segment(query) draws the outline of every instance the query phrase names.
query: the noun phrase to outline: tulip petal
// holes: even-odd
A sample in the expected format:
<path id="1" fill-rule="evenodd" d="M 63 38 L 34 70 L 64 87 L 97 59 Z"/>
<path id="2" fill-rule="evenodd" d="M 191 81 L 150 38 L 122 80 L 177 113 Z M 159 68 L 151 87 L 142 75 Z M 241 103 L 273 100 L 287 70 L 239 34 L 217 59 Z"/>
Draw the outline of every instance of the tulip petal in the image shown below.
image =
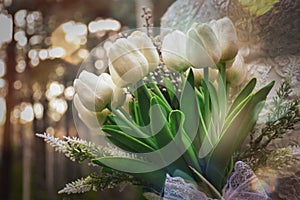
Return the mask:
<path id="1" fill-rule="evenodd" d="M 229 62 L 227 62 L 226 66 L 227 70 L 226 71 L 226 78 L 227 82 L 231 84 L 232 87 L 236 87 L 242 84 L 245 80 L 247 76 L 247 69 L 245 65 L 244 60 L 240 53 L 238 53 L 234 60 Z M 227 65 L 230 65 L 229 68 Z"/>
<path id="2" fill-rule="evenodd" d="M 217 38 L 210 27 L 206 24 L 195 24 L 187 33 L 189 37 L 188 38 L 187 52 L 188 59 L 195 68 L 200 68 L 209 67 L 216 68 L 216 64 L 219 60 L 221 56 L 221 51 Z"/>
<path id="3" fill-rule="evenodd" d="M 103 100 L 99 98 L 95 99 L 95 96 L 94 91 L 93 91 L 84 83 L 79 79 L 74 80 L 74 84 L 75 90 L 79 97 L 82 103 L 88 110 L 93 111 L 98 110 L 98 111 L 103 109 L 105 107 L 104 102 Z"/>
<path id="4" fill-rule="evenodd" d="M 227 17 L 225 17 L 216 21 L 214 20 L 210 22 L 210 25 L 212 29 L 216 35 L 219 41 L 221 47 L 222 53 L 221 61 L 222 60 L 228 60 L 233 59 L 236 55 L 238 51 L 238 42 L 236 30 L 234 25 L 231 20 Z"/>
<path id="5" fill-rule="evenodd" d="M 75 107 L 78 112 L 79 116 L 82 121 L 87 127 L 92 129 L 95 128 L 99 128 L 99 123 L 95 112 L 93 112 L 87 109 L 86 108 L 82 103 L 78 95 L 79 94 L 75 94 L 73 101 Z"/>
<path id="6" fill-rule="evenodd" d="M 119 79 L 119 77 L 126 82 L 133 83 L 133 84 L 144 77 L 149 71 L 148 66 L 148 62 L 141 52 L 139 52 L 137 48 L 126 39 L 124 38 L 120 38 L 113 44 L 108 53 L 109 61 L 110 68 L 114 68 L 113 75 L 118 75 L 117 78 L 113 78 L 113 80 Z M 120 86 L 120 82 L 115 84 L 117 85 L 121 87 L 126 85 L 124 85 Z"/>
<path id="7" fill-rule="evenodd" d="M 79 75 L 78 79 L 79 79 L 84 83 L 93 91 L 94 91 L 98 80 L 98 77 L 96 75 L 85 70 L 83 70 Z"/>
<path id="8" fill-rule="evenodd" d="M 163 60 L 166 66 L 173 70 L 178 71 L 184 71 L 191 66 L 187 59 L 186 52 L 187 36 L 182 32 L 177 30 L 173 32 L 166 35 L 163 40 L 161 51 Z"/>
<path id="9" fill-rule="evenodd" d="M 159 56 L 157 50 L 152 41 L 150 37 L 148 37 L 146 33 L 138 31 L 135 31 L 127 38 L 131 43 L 135 45 L 140 52 L 144 55 L 148 62 L 149 66 L 149 71 L 153 71 L 158 65 L 160 60 L 159 61 Z"/>
<path id="10" fill-rule="evenodd" d="M 116 88 L 114 89 L 112 98 L 111 103 L 112 107 L 117 108 L 123 105 L 125 101 L 126 97 L 126 95 L 124 91 L 124 89 L 118 87 L 114 87 Z"/>

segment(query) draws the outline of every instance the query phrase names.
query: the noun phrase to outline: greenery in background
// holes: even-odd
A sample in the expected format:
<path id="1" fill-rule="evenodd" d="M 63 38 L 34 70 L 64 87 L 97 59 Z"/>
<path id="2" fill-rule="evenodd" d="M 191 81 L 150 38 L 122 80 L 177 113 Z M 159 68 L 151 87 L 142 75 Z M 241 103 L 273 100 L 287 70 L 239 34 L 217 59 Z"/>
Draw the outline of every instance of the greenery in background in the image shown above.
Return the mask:
<path id="1" fill-rule="evenodd" d="M 250 141 L 246 149 L 238 155 L 239 159 L 247 161 L 251 165 L 253 169 L 257 169 L 260 165 L 264 166 L 268 159 L 268 157 L 277 157 L 275 152 L 268 150 L 268 146 L 273 140 L 281 138 L 285 136 L 289 131 L 294 129 L 296 123 L 300 121 L 300 112 L 299 108 L 300 98 L 299 96 L 291 97 L 293 90 L 291 81 L 291 77 L 286 77 L 282 82 L 276 92 L 276 96 L 274 96 L 270 106 L 269 112 L 265 123 L 261 128 L 261 126 L 254 128 L 250 134 Z M 288 155 L 289 149 L 282 149 L 282 153 L 286 152 Z M 296 146 L 295 149 L 299 149 Z"/>

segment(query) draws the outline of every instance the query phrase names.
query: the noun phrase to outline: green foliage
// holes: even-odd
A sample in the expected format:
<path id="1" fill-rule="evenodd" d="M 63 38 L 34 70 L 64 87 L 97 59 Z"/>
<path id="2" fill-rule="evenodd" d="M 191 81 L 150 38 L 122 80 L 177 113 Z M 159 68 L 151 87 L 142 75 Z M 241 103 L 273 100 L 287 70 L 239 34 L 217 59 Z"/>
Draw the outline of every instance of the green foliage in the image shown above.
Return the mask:
<path id="1" fill-rule="evenodd" d="M 274 140 L 283 137 L 290 130 L 294 129 L 296 123 L 300 121 L 300 112 L 299 107 L 300 99 L 299 97 L 291 98 L 292 91 L 292 86 L 290 81 L 287 77 L 281 84 L 279 88 L 277 89 L 276 94 L 273 98 L 265 124 L 261 127 L 258 127 L 253 130 L 250 135 L 250 141 L 246 149 L 239 154 L 238 158 L 246 161 L 254 168 L 256 168 L 264 162 L 266 161 L 265 156 L 271 152 L 267 150 L 268 145 Z"/>
<path id="2" fill-rule="evenodd" d="M 104 168 L 100 174 L 93 173 L 88 176 L 84 178 L 82 178 L 67 184 L 66 185 L 63 189 L 58 192 L 60 194 L 65 193 L 69 194 L 76 193 L 82 193 L 87 192 L 91 190 L 95 191 L 115 188 L 121 184 L 141 184 L 139 181 L 132 176 L 125 173 L 120 172 L 113 170 Z"/>

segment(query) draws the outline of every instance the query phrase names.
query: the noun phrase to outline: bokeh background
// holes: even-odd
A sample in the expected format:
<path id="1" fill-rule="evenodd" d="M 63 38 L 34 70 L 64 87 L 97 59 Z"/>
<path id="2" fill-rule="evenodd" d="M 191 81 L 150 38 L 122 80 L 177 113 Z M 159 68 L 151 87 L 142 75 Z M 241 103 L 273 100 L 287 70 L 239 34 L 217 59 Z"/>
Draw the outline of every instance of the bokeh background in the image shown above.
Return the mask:
<path id="1" fill-rule="evenodd" d="M 132 199 L 136 191 L 134 188 L 127 188 L 120 193 L 118 189 L 101 192 L 92 192 L 76 195 L 58 195 L 57 191 L 63 188 L 65 184 L 76 179 L 89 174 L 89 168 L 70 161 L 62 155 L 56 152 L 34 134 L 46 132 L 58 137 L 69 136 L 77 136 L 72 114 L 72 99 L 74 94 L 73 81 L 81 64 L 93 48 L 110 36 L 126 29 L 141 27 L 144 22 L 141 16 L 143 7 L 152 8 L 152 19 L 155 27 L 159 25 L 161 17 L 174 0 L 73 0 L 0 0 L 0 200 L 26 200 L 81 199 L 121 199 Z M 99 59 L 96 68 L 102 68 L 101 56 L 105 53 L 105 49 L 100 49 L 96 52 Z"/>

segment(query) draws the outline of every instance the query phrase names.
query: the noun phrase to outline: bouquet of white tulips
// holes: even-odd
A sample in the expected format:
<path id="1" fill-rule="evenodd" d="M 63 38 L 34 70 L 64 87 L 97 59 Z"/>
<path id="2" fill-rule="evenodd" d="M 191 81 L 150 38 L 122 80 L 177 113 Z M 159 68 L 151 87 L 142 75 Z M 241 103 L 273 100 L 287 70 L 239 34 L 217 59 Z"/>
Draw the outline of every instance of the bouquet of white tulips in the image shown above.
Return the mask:
<path id="1" fill-rule="evenodd" d="M 209 199 L 213 198 L 224 199 L 270 199 L 267 195 L 254 173 L 246 163 L 236 160 L 242 145 L 255 125 L 259 114 L 274 83 L 268 83 L 265 87 L 255 89 L 256 79 L 252 79 L 242 87 L 246 79 L 246 73 L 242 55 L 239 52 L 237 36 L 234 25 L 228 17 L 206 23 L 194 24 L 186 33 L 176 30 L 166 30 L 158 37 L 147 34 L 152 31 L 138 30 L 114 40 L 107 50 L 108 69 L 102 70 L 99 76 L 86 70 L 82 71 L 74 82 L 75 91 L 74 104 L 80 119 L 96 137 L 102 137 L 107 144 L 106 146 L 68 137 L 66 142 L 53 146 L 73 159 L 81 161 L 88 160 L 93 165 L 100 166 L 101 173 L 91 175 L 86 178 L 68 185 L 61 192 L 70 193 L 109 188 L 124 182 L 129 182 L 144 188 L 140 198 L 147 199 Z M 242 88 L 237 95 L 232 95 L 232 88 Z M 39 135 L 49 142 L 54 139 L 46 135 Z M 85 139 L 84 133 L 78 132 Z"/>

